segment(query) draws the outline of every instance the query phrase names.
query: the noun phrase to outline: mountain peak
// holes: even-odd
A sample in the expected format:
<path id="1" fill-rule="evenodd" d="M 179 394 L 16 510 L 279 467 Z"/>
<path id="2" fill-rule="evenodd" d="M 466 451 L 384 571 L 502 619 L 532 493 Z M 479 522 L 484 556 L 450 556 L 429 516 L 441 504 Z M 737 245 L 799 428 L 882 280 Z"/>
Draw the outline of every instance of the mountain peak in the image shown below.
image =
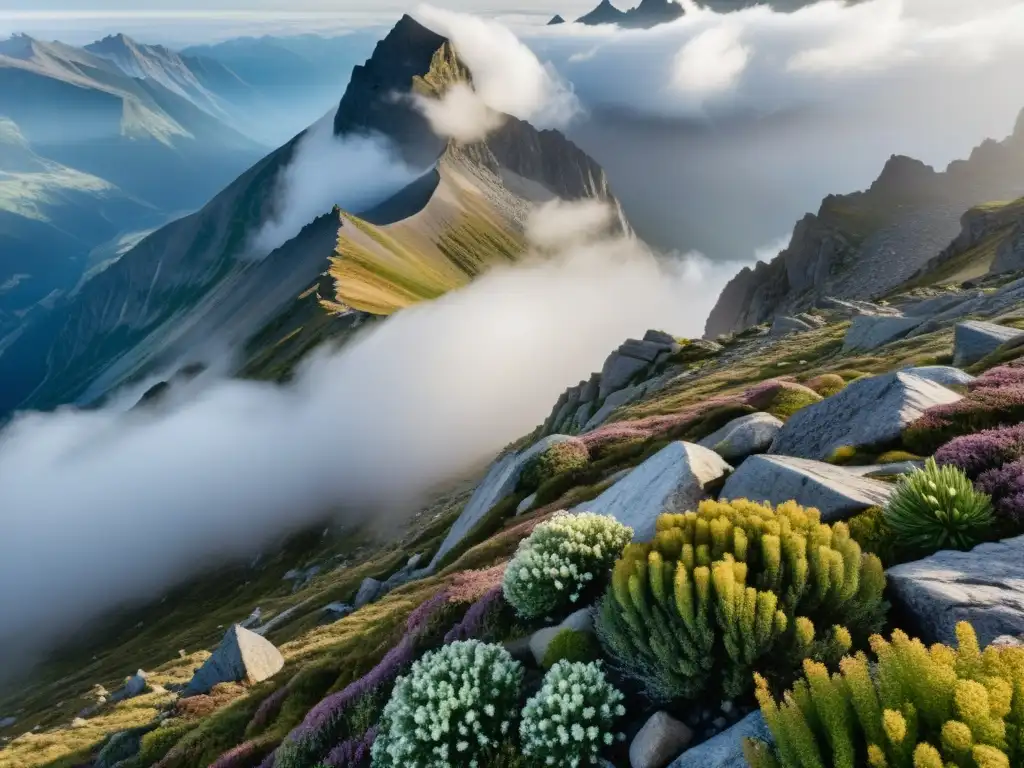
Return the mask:
<path id="1" fill-rule="evenodd" d="M 563 24 L 565 23 L 565 19 L 560 15 L 556 13 L 547 24 L 549 26 Z"/>
<path id="2" fill-rule="evenodd" d="M 455 58 L 446 38 L 430 30 L 408 15 L 404 15 L 383 40 L 378 43 L 369 59 L 362 65 L 356 66 L 335 117 L 334 130 L 337 135 L 374 131 L 390 136 L 409 156 L 409 160 L 426 164 L 434 161 L 443 149 L 443 142 L 436 140 L 425 119 L 407 100 L 393 96 L 409 93 L 417 81 L 422 81 L 432 75 L 437 82 L 430 81 L 436 88 L 454 73 L 449 66 L 443 78 L 438 71 L 439 63 L 451 63 Z"/>
<path id="3" fill-rule="evenodd" d="M 619 23 L 625 20 L 627 14 L 617 8 L 608 0 L 601 0 L 598 6 L 590 12 L 577 19 L 577 23 L 581 23 L 587 25 L 594 25 Z"/>
<path id="4" fill-rule="evenodd" d="M 36 40 L 27 34 L 20 33 L 16 33 L 11 35 L 7 40 L 0 41 L 0 55 L 8 56 L 12 58 L 23 59 L 30 58 L 33 54 Z"/>

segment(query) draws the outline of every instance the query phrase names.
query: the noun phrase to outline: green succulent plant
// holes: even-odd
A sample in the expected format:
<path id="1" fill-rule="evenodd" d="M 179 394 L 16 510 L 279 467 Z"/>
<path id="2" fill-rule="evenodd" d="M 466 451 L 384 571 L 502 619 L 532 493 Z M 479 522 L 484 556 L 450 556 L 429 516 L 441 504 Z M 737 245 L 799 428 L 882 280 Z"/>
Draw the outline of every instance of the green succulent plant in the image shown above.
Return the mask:
<path id="1" fill-rule="evenodd" d="M 955 466 L 939 467 L 931 457 L 923 469 L 902 477 L 884 510 L 885 522 L 903 546 L 931 552 L 947 548 L 966 550 L 987 539 L 995 523 L 990 496 L 976 490 L 964 472 Z"/>

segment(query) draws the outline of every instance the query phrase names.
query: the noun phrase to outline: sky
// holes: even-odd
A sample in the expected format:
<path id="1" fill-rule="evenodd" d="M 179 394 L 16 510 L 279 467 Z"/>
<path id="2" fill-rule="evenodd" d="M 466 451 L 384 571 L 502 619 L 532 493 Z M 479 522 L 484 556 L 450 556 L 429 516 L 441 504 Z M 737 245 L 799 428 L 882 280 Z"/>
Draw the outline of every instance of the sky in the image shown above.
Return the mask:
<path id="1" fill-rule="evenodd" d="M 134 0 L 0 0 L 0 38 L 15 32 L 23 32 L 37 37 L 59 39 L 71 43 L 83 43 L 113 31 L 124 32 L 153 42 L 181 45 L 215 41 L 241 35 L 315 32 L 330 35 L 355 27 L 390 25 L 403 13 L 413 11 L 420 0 L 290 0 L 286 3 L 276 0 L 151 0 L 144 4 Z M 569 18 L 581 15 L 597 4 L 597 0 L 445 0 L 444 7 L 503 19 L 510 22 L 543 24 L 556 12 Z M 623 9 L 633 2 L 618 0 Z"/>

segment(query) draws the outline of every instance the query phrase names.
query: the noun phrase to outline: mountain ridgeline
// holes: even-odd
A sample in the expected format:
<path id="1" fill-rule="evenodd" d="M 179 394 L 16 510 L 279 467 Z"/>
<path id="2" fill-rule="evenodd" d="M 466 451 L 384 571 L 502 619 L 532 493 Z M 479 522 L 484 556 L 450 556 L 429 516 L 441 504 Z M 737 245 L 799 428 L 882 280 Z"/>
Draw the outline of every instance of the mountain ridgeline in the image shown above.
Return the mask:
<path id="1" fill-rule="evenodd" d="M 197 212 L 157 230 L 37 321 L 29 324 L 0 352 L 0 413 L 20 407 L 49 408 L 65 402 L 91 403 L 118 385 L 193 355 L 212 339 L 264 360 L 263 371 L 239 363 L 250 375 L 265 375 L 279 363 L 266 350 L 325 324 L 308 311 L 313 290 L 324 301 L 319 313 L 384 314 L 463 284 L 492 263 L 509 263 L 524 252 L 523 224 L 531 204 L 557 197 L 572 199 L 599 197 L 618 207 L 601 168 L 562 135 L 510 118 L 484 142 L 460 146 L 436 136 L 411 99 L 393 98 L 396 93 L 442 94 L 453 82 L 472 80 L 448 41 L 406 16 L 381 40 L 366 63 L 356 67 L 333 120 L 337 139 L 370 134 L 387 138 L 408 163 L 425 168 L 421 179 L 363 211 L 325 210 L 292 239 L 262 259 L 250 259 L 252 234 L 279 209 L 280 181 L 305 133 L 260 160 Z M 324 273 L 329 267 L 336 295 L 325 295 Z M 245 344 L 258 337 L 263 348 Z"/>
<path id="2" fill-rule="evenodd" d="M 1010 136 L 1002 141 L 986 140 L 965 160 L 954 161 L 942 172 L 906 156 L 892 156 L 874 183 L 866 191 L 825 197 L 817 214 L 808 214 L 797 223 L 788 246 L 770 262 L 743 269 L 728 283 L 708 319 L 705 332 L 711 338 L 813 308 L 822 298 L 861 299 L 879 298 L 917 276 L 957 238 L 965 210 L 994 201 L 1014 200 L 1024 194 L 1024 111 Z"/>

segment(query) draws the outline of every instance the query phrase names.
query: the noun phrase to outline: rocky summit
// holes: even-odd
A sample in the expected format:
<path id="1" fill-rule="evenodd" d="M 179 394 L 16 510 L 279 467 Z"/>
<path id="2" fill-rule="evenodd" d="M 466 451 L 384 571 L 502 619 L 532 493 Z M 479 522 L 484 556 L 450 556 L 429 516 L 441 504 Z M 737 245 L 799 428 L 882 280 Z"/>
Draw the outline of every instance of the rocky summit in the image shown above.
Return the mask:
<path id="1" fill-rule="evenodd" d="M 483 105 L 490 129 L 464 141 L 440 135 L 422 107 L 477 111 L 489 91 L 472 50 L 405 15 L 378 43 L 323 121 L 265 156 L 194 212 L 157 228 L 45 311 L 5 314 L 0 356 L 2 411 L 63 405 L 59 412 L 18 414 L 0 435 L 0 501 L 13 561 L 36 568 L 0 595 L 0 768 L 528 768 L 588 765 L 649 768 L 1020 768 L 1024 757 L 1024 126 L 940 170 L 894 155 L 868 190 L 830 197 L 798 223 L 779 258 L 740 273 L 726 287 L 698 339 L 692 327 L 645 327 L 637 284 L 614 285 L 560 338 L 528 313 L 499 316 L 499 333 L 469 345 L 461 332 L 500 306 L 501 279 L 560 279 L 537 235 L 538 212 L 607 213 L 599 244 L 577 248 L 580 259 L 640 243 L 600 163 L 565 134 Z M 20 37 L 0 43 L 0 90 L 13 69 L 76 84 L 78 98 L 140 109 L 138 129 L 175 131 L 172 115 L 233 114 L 214 87 L 227 68 L 114 35 L 84 49 Z M 326 204 L 275 250 L 253 256 L 249 235 L 281 212 L 278 191 L 313 138 L 338 146 L 371 137 L 416 171 L 364 207 Z M 2 173 L 61 173 L 14 120 L 0 117 Z M 667 0 L 644 0 L 627 12 L 605 1 L 580 22 L 645 28 L 680 18 L 685 9 Z M 77 553 L 109 599 L 90 614 L 59 598 L 92 596 L 61 569 Z M 248 39 L 227 45 L 238 66 L 260 67 L 245 51 L 283 44 Z M 102 513 L 136 487 L 145 492 L 107 531 Z M 16 633 L 17 595 L 51 584 Z M 36 551 L 17 551 L 35 518 L 48 521 Z M 820 8 L 787 18 L 758 8 L 746 18 L 805 24 Z M 416 365 L 395 341 L 402 333 L 429 353 Z M 327 176 L 347 172 L 326 152 L 313 157 Z M 173 472 L 173 499 L 153 492 L 161 472 Z M 376 375 L 370 398 L 350 394 L 364 373 Z M 193 430 L 222 450 L 193 456 Z M 20 635 L 63 628 L 38 649 Z M 452 366 L 445 354 L 469 346 L 470 363 Z M 646 31 L 593 33 L 643 42 Z M 23 281 L 0 274 L 1 299 Z M 462 409 L 485 389 L 489 409 Z M 548 298 L 562 323 L 570 299 Z M 711 0 L 720 11 L 754 4 Z M 74 520 L 46 516 L 67 505 Z"/>

